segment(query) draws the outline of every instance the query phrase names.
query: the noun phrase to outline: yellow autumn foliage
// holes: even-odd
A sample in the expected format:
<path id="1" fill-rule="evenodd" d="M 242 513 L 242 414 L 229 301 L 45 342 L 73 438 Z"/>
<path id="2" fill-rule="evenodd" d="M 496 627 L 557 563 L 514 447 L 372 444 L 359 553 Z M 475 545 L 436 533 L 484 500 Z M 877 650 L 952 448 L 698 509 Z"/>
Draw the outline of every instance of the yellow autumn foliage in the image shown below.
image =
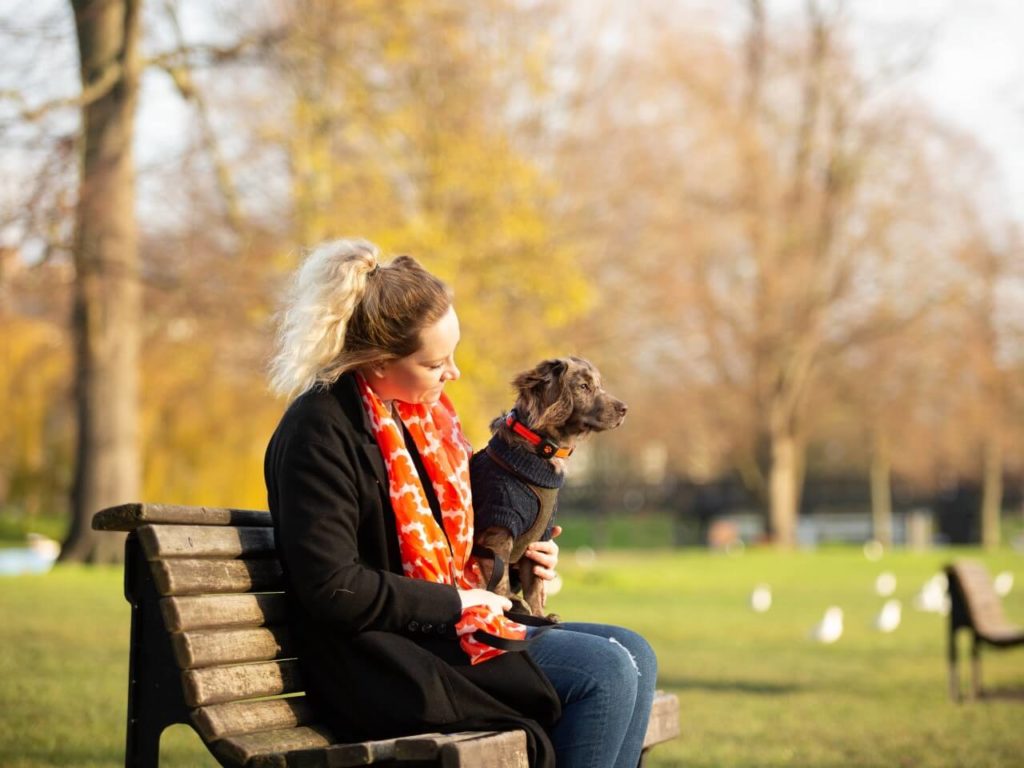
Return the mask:
<path id="1" fill-rule="evenodd" d="M 410 253 L 453 286 L 464 333 L 458 356 L 464 380 L 450 389 L 472 442 L 484 441 L 490 420 L 511 403 L 510 377 L 544 356 L 574 352 L 562 341 L 564 329 L 587 308 L 591 294 L 574 247 L 556 237 L 556 189 L 548 175 L 511 141 L 503 123 L 510 108 L 498 86 L 522 60 L 530 69 L 525 78 L 540 87 L 536 51 L 514 60 L 500 45 L 487 45 L 479 25 L 489 20 L 498 25 L 489 31 L 500 41 L 501 2 L 482 3 L 472 11 L 449 0 L 394 4 L 378 0 L 366 0 L 344 10 L 328 4 L 309 2 L 293 38 L 290 89 L 296 94 L 288 150 L 296 173 L 293 179 L 295 238 L 306 244 L 334 237 L 361 236 L 377 242 L 387 254 Z"/>
<path id="2" fill-rule="evenodd" d="M 47 321 L 0 311 L 0 508 L 13 507 L 28 517 L 50 511 L 54 504 L 64 505 L 62 495 L 67 489 L 67 457 L 70 450 L 70 408 L 71 370 L 69 346 L 64 329 Z"/>

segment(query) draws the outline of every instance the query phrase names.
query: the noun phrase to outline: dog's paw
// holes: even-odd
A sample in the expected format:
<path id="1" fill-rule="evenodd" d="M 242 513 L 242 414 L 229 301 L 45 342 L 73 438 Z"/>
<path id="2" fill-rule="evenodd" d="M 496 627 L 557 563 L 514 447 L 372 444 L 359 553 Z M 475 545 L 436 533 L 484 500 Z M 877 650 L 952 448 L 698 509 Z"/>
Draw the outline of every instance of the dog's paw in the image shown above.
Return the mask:
<path id="1" fill-rule="evenodd" d="M 517 596 L 514 595 L 509 597 L 512 602 L 512 607 L 511 612 L 527 615 L 534 615 L 526 601 Z"/>

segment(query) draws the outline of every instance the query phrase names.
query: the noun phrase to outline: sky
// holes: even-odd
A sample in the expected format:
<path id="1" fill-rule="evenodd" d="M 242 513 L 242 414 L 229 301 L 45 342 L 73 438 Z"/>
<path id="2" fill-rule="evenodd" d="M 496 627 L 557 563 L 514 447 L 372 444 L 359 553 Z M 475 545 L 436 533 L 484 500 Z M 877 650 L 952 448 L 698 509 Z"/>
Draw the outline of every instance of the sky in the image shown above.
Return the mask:
<path id="1" fill-rule="evenodd" d="M 841 2 L 851 23 L 854 47 L 868 66 L 882 62 L 893 63 L 917 60 L 914 66 L 906 68 L 907 86 L 917 93 L 946 122 L 974 136 L 994 159 L 1000 178 L 995 182 L 1003 187 L 1008 212 L 1024 226 L 1024 0 L 830 0 L 817 0 L 820 7 L 831 9 Z M 746 0 L 652 0 L 728 17 L 728 24 L 738 28 L 746 23 Z M 764 0 L 768 20 L 801 18 L 807 0 Z M 628 0 L 607 0 L 613 4 Z"/>
<path id="2" fill-rule="evenodd" d="M 1024 224 L 1024 0 L 851 0 L 850 7 L 862 30 L 885 29 L 876 36 L 881 51 L 900 30 L 905 30 L 907 39 L 926 39 L 926 49 L 922 64 L 911 77 L 912 83 L 943 118 L 976 137 L 994 158 L 1005 190 L 1008 209 L 1018 222 Z"/>
<path id="3" fill-rule="evenodd" d="M 846 0 L 847 14 L 853 22 L 858 50 L 869 59 L 883 60 L 923 51 L 923 59 L 909 76 L 912 85 L 935 110 L 949 122 L 976 137 L 995 159 L 1009 212 L 1024 225 L 1024 0 Z M 165 76 L 150 74 L 145 80 L 139 126 L 139 166 L 158 165 L 181 144 L 183 124 L 189 111 L 175 96 Z M 33 24 L 28 19 L 64 14 L 59 0 L 0 0 L 0 30 Z M 678 8 L 731 15 L 734 23 L 742 23 L 744 0 L 658 0 L 667 9 Z M 770 16 L 799 13 L 807 0 L 764 0 Z M 28 62 L 46 52 L 27 50 Z M 61 53 L 60 58 L 72 60 L 73 49 Z M 611 6 L 632 0 L 603 0 Z M 818 0 L 828 8 L 838 0 Z M 68 61 L 67 72 L 74 76 L 73 61 Z"/>

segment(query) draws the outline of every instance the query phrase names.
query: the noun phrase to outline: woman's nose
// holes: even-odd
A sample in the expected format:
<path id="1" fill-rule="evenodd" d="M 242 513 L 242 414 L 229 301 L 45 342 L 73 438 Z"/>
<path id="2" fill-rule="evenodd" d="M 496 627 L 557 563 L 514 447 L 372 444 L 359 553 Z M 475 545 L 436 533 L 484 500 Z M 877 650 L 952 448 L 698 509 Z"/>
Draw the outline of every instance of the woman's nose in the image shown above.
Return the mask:
<path id="1" fill-rule="evenodd" d="M 444 381 L 453 381 L 459 379 L 462 374 L 456 364 L 453 362 L 448 365 L 445 374 Z"/>

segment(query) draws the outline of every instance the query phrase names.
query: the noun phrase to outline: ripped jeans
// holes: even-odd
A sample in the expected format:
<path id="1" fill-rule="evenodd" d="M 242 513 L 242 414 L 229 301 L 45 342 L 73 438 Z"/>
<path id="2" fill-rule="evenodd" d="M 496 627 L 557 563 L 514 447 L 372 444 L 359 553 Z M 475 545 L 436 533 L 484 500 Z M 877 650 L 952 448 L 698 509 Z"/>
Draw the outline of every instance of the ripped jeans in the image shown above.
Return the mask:
<path id="1" fill-rule="evenodd" d="M 531 644 L 529 653 L 548 677 L 558 693 L 563 705 L 563 715 L 549 734 L 556 750 L 558 768 L 634 768 L 638 765 L 654 694 L 658 662 L 646 639 L 632 631 L 611 625 L 569 622 L 557 629 L 539 634 Z"/>

